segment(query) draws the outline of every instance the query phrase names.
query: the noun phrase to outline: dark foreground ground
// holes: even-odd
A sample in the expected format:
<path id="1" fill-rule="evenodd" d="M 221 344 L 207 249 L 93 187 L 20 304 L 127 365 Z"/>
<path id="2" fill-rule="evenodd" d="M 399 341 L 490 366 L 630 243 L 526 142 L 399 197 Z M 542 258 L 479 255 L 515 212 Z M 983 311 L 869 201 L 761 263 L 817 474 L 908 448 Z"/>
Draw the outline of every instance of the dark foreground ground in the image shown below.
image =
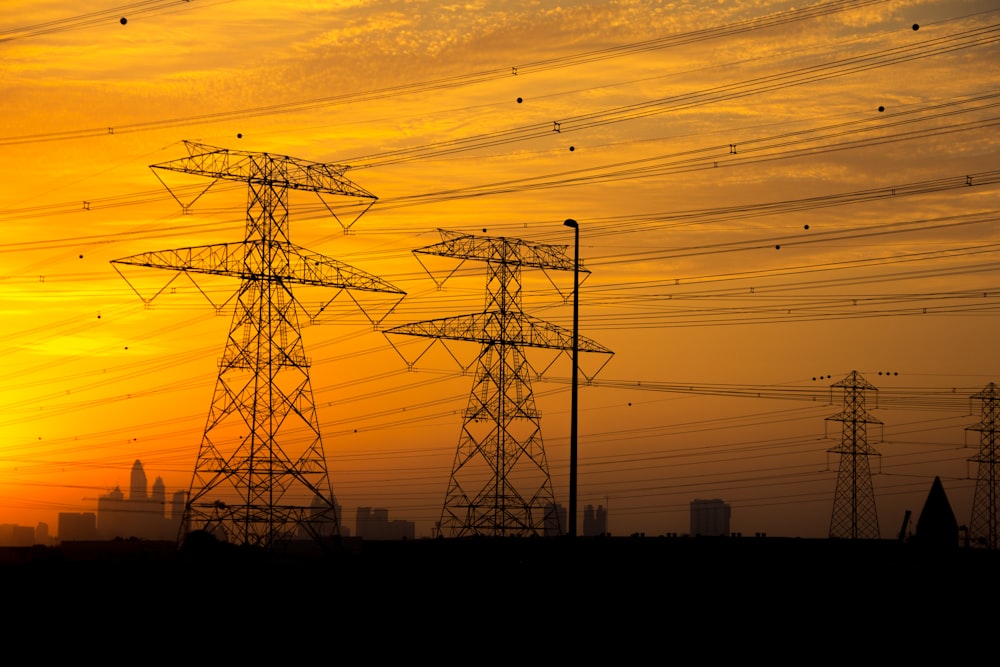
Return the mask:
<path id="1" fill-rule="evenodd" d="M 306 543 L 279 554 L 208 544 L 196 550 L 179 550 L 171 543 L 125 541 L 64 544 L 58 547 L 0 549 L 0 583 L 7 610 L 15 610 L 8 631 L 19 623 L 115 636 L 132 633 L 147 637 L 164 633 L 175 641 L 221 641 L 232 651 L 273 650 L 277 641 L 319 643 L 332 652 L 364 637 L 369 650 L 443 649 L 472 643 L 493 656 L 549 641 L 549 649 L 604 650 L 609 642 L 636 650 L 669 651 L 696 643 L 703 650 L 791 650 L 789 641 L 806 642 L 813 649 L 868 652 L 872 646 L 900 658 L 900 651 L 933 646 L 958 653 L 982 631 L 984 642 L 994 635 L 1000 576 L 1000 552 L 969 548 L 921 548 L 894 540 L 852 541 L 775 538 L 610 538 L 450 539 L 380 542 L 345 541 L 325 551 Z"/>

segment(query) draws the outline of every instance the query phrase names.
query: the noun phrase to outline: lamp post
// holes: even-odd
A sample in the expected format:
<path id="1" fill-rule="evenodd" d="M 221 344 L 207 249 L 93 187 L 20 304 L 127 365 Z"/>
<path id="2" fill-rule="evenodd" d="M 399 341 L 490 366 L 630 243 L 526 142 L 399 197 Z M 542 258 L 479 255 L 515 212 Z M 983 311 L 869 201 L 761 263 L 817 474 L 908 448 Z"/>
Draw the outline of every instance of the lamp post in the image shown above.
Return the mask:
<path id="1" fill-rule="evenodd" d="M 573 325 L 571 411 L 570 448 L 569 519 L 568 536 L 575 539 L 577 533 L 577 464 L 578 442 L 578 374 L 579 340 L 579 226 L 575 219 L 566 219 L 564 225 L 574 229 L 574 276 L 573 299 Z"/>

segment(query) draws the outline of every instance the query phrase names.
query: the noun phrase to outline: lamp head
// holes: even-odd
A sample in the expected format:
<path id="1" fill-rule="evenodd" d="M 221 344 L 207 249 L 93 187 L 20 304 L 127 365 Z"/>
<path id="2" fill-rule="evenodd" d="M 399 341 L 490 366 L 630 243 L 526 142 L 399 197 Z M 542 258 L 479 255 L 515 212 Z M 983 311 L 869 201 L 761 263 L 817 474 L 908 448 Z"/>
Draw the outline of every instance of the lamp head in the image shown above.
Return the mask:
<path id="1" fill-rule="evenodd" d="M 573 228 L 578 228 L 578 224 L 576 220 L 572 219 L 567 219 L 564 223 L 565 226 Z"/>

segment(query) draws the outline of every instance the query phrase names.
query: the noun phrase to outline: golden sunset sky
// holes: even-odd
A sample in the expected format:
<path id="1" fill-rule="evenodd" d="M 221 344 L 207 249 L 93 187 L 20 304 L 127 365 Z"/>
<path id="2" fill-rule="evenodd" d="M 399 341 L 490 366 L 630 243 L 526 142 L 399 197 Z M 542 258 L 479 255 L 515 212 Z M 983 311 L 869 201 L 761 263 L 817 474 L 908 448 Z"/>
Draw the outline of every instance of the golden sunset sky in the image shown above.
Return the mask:
<path id="1" fill-rule="evenodd" d="M 440 514 L 472 379 L 456 361 L 477 353 L 451 342 L 408 364 L 430 340 L 390 340 L 383 328 L 483 309 L 486 267 L 439 258 L 422 264 L 412 251 L 440 241 L 439 229 L 573 246 L 567 217 L 580 223 L 581 334 L 615 351 L 611 359 L 581 356 L 579 505 L 606 505 L 612 534 L 688 532 L 691 500 L 718 497 L 731 505 L 733 532 L 827 537 L 837 477 L 842 392 L 830 387 L 856 370 L 878 389 L 870 398 L 873 479 L 882 537 L 894 537 L 908 509 L 916 519 L 935 476 L 940 476 L 960 524 L 970 521 L 981 404 L 970 397 L 1000 379 L 1000 5 L 976 0 L 786 2 L 368 1 L 151 0 L 130 3 L 6 0 L 0 20 L 0 223 L 0 311 L 3 319 L 0 394 L 0 523 L 57 525 L 58 512 L 96 511 L 96 497 L 127 482 L 136 458 L 172 492 L 188 488 L 230 322 L 225 303 L 234 281 L 149 269 L 118 273 L 111 260 L 150 251 L 243 240 L 246 189 L 208 180 L 149 168 L 187 155 L 184 141 L 350 166 L 347 176 L 379 199 L 360 219 L 337 221 L 312 192 L 292 195 L 290 223 L 294 242 L 383 278 L 408 294 L 384 319 L 378 303 L 359 310 L 344 295 L 302 327 L 332 484 L 350 529 L 358 506 L 384 507 L 427 537 Z M 571 368 L 564 354 L 533 385 L 557 500 L 568 503 Z M 524 311 L 564 327 L 572 324 L 571 274 L 525 271 Z M 303 290 L 300 301 L 314 315 L 324 301 L 322 290 Z"/>

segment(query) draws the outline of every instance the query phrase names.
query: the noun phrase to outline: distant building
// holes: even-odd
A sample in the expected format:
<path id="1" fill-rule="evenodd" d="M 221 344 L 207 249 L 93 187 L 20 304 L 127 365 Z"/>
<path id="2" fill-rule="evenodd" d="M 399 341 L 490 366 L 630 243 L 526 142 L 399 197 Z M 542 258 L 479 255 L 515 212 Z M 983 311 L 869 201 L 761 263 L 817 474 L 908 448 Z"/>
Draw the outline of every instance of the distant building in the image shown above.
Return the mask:
<path id="1" fill-rule="evenodd" d="M 719 499 L 696 499 L 690 503 L 690 533 L 694 536 L 728 536 L 730 532 L 730 525 L 731 511 L 730 506 Z"/>
<path id="2" fill-rule="evenodd" d="M 61 542 L 70 541 L 93 540 L 97 539 L 97 515 L 93 513 L 58 513 L 58 537 Z"/>
<path id="3" fill-rule="evenodd" d="M 594 505 L 588 505 L 584 508 L 583 521 L 583 536 L 599 536 L 607 534 L 607 514 L 605 508 L 599 504 L 595 510 Z"/>
<path id="4" fill-rule="evenodd" d="M 147 500 L 147 479 L 142 465 L 140 461 L 136 460 L 133 465 L 130 477 L 130 487 L 129 500 L 135 502 Z"/>
<path id="5" fill-rule="evenodd" d="M 306 530 L 306 526 L 299 526 L 299 539 L 312 539 L 317 536 L 322 538 L 339 535 L 345 537 L 349 536 L 349 531 L 343 526 L 342 517 L 342 507 L 334 500 L 333 507 L 333 517 L 329 516 L 329 505 L 321 498 L 316 496 L 311 503 L 312 513 L 310 524 L 317 535 L 312 535 Z"/>
<path id="6" fill-rule="evenodd" d="M 556 537 L 566 534 L 568 528 L 566 508 L 559 504 L 547 504 L 544 509 L 543 520 L 543 535 L 546 537 Z"/>
<path id="7" fill-rule="evenodd" d="M 415 522 L 400 520 L 389 521 L 387 508 L 358 507 L 356 513 L 356 532 L 359 537 L 371 540 L 402 540 L 415 538 Z"/>
<path id="8" fill-rule="evenodd" d="M 170 505 L 171 510 L 170 515 L 173 526 L 180 530 L 187 499 L 187 491 L 179 490 L 173 493 Z"/>
<path id="9" fill-rule="evenodd" d="M 29 526 L 22 526 L 15 524 L 0 524 L 0 546 L 13 546 L 17 547 L 32 546 L 35 544 L 35 529 Z"/>
<path id="10" fill-rule="evenodd" d="M 155 480 L 152 495 L 147 490 L 147 478 L 140 460 L 136 460 L 131 470 L 129 494 L 127 498 L 118 486 L 98 498 L 97 527 L 97 539 L 133 538 L 156 540 L 171 540 L 177 538 L 184 507 L 185 492 L 174 493 L 170 517 L 166 513 L 167 506 L 165 485 L 160 477 Z"/>
<path id="11" fill-rule="evenodd" d="M 166 508 L 166 492 L 165 485 L 161 477 L 158 476 L 154 482 L 152 489 L 152 492 L 149 498 L 152 502 L 157 504 Z"/>
<path id="12" fill-rule="evenodd" d="M 138 516 L 138 512 L 142 506 L 138 502 L 126 499 L 124 494 L 120 488 L 116 486 L 113 490 L 98 497 L 97 527 L 99 535 L 107 539 L 117 538 L 142 537 L 145 531 L 142 527 L 143 517 Z"/>

